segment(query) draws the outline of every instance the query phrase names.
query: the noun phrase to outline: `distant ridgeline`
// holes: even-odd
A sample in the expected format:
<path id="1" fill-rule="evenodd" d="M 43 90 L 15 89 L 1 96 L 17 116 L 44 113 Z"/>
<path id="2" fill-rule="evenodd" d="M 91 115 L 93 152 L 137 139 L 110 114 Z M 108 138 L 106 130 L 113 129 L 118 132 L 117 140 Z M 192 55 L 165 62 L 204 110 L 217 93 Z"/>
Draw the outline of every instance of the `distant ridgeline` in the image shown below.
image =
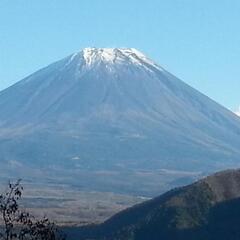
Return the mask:
<path id="1" fill-rule="evenodd" d="M 71 237 L 81 240 L 85 239 L 110 240 L 157 240 L 161 239 L 166 240 L 240 240 L 240 170 L 230 170 L 215 174 L 188 186 L 175 189 L 151 200 L 135 206 L 119 213 L 114 216 L 101 225 L 83 227 L 79 229 L 68 229 Z"/>

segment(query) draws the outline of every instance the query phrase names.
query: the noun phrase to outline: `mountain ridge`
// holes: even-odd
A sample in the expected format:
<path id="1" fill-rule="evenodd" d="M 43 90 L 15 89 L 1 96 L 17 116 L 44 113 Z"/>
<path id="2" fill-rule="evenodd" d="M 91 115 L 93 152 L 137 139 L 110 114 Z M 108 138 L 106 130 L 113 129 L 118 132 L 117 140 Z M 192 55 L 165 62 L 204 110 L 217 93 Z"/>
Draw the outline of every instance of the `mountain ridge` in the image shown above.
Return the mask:
<path id="1" fill-rule="evenodd" d="M 128 239 L 136 240 L 149 239 L 184 239 L 191 240 L 195 239 L 199 240 L 208 239 L 238 239 L 240 235 L 239 228 L 237 231 L 237 225 L 240 221 L 239 215 L 240 211 L 240 170 L 227 170 L 207 177 L 190 185 L 174 189 L 160 196 L 137 205 L 123 211 L 115 215 L 104 223 L 94 226 L 87 226 L 74 230 L 78 239 L 113 239 L 117 240 Z"/>

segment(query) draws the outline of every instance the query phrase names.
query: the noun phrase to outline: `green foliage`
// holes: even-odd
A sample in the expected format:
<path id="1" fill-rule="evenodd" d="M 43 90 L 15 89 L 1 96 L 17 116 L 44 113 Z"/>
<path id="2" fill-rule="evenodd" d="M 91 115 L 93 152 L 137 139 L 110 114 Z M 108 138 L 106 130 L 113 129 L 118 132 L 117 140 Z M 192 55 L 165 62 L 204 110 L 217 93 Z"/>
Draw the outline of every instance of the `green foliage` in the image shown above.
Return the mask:
<path id="1" fill-rule="evenodd" d="M 22 196 L 23 188 L 20 183 L 22 181 L 18 180 L 15 184 L 9 183 L 6 192 L 0 195 L 0 211 L 4 225 L 2 232 L 0 234 L 0 239 L 3 240 L 65 240 L 65 236 L 58 230 L 55 224 L 51 222 L 45 217 L 39 220 L 36 219 L 27 212 L 19 210 L 19 205 L 18 203 Z"/>

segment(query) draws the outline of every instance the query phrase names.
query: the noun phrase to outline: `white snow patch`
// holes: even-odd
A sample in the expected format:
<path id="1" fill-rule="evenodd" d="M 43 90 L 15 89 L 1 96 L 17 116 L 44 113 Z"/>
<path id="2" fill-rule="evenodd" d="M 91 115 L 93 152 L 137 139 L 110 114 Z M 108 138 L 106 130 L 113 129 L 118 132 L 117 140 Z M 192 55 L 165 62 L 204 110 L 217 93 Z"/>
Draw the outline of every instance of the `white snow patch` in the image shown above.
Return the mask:
<path id="1" fill-rule="evenodd" d="M 235 114 L 240 117 L 240 106 L 236 112 L 235 110 Z"/>
<path id="2" fill-rule="evenodd" d="M 85 65 L 85 67 L 90 68 L 91 68 L 98 65 L 102 63 L 106 66 L 107 69 L 111 70 L 114 66 L 119 65 L 124 65 L 128 64 L 133 65 L 140 67 L 143 67 L 144 69 L 152 72 L 154 68 L 155 69 L 162 71 L 164 70 L 158 65 L 135 48 L 90 48 L 90 47 L 82 50 L 81 52 L 73 54 L 70 56 L 69 60 L 66 65 L 68 65 L 74 60 L 76 56 L 78 56 L 81 63 L 80 65 Z"/>

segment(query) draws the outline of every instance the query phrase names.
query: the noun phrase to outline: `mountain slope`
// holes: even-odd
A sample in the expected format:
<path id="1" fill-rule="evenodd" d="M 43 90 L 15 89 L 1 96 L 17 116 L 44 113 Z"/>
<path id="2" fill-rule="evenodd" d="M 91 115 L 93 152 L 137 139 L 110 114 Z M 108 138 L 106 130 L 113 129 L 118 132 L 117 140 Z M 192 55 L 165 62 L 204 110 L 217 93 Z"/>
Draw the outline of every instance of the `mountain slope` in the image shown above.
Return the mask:
<path id="1" fill-rule="evenodd" d="M 120 240 L 125 239 L 140 240 L 149 239 L 153 240 L 161 239 L 172 240 L 185 239 L 189 240 L 218 239 L 228 239 L 235 240 L 239 239 L 240 235 L 239 225 L 240 221 L 240 169 L 233 171 L 226 171 L 213 175 L 188 186 L 173 190 L 154 199 L 128 209 L 119 213 L 102 224 L 98 226 L 84 227 L 79 230 L 74 229 L 79 239 L 103 239 Z"/>
<path id="2" fill-rule="evenodd" d="M 77 177 L 87 189 L 93 189 L 110 191 L 118 189 L 122 192 L 134 192 L 140 194 L 155 194 L 170 187 L 189 181 L 196 174 L 239 165 L 240 149 L 240 119 L 231 112 L 182 82 L 135 49 L 106 49 L 88 48 L 53 64 L 35 73 L 0 93 L 0 157 L 2 165 L 13 168 L 43 169 L 50 170 L 50 174 L 66 175 L 70 182 L 74 182 Z M 167 187 L 158 185 L 158 181 L 167 181 Z M 90 180 L 80 178 L 86 173 Z M 180 179 L 177 183 L 176 178 Z"/>

